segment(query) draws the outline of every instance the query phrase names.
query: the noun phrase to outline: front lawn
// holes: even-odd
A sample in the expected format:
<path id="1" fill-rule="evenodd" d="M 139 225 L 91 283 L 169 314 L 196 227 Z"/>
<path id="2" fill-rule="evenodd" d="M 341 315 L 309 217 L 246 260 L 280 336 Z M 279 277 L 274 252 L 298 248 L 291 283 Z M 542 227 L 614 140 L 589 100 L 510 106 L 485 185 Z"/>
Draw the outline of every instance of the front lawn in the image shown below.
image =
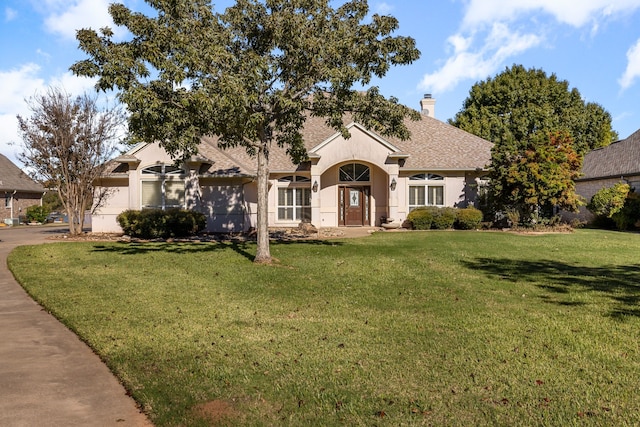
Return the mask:
<path id="1" fill-rule="evenodd" d="M 640 400 L 637 395 L 640 373 L 640 235 L 582 229 L 572 234 L 526 235 L 486 232 L 446 232 L 380 233 L 361 239 L 272 244 L 272 255 L 281 261 L 277 266 L 256 265 L 250 262 L 256 246 L 242 243 L 63 243 L 18 248 L 8 256 L 11 270 L 30 293 L 96 350 L 158 426 L 241 425 L 640 425 Z"/>

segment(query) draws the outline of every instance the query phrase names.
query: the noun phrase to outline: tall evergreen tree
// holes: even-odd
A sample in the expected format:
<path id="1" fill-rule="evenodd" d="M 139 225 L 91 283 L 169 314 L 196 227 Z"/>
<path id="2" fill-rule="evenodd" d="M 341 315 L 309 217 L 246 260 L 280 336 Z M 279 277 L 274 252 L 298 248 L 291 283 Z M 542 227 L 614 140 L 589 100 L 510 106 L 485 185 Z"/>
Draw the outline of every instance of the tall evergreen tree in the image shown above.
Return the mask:
<path id="1" fill-rule="evenodd" d="M 369 85 L 373 77 L 383 77 L 391 66 L 411 63 L 420 56 L 412 38 L 391 35 L 398 29 L 398 21 L 390 16 L 368 15 L 367 0 L 351 0 L 334 9 L 329 0 L 240 0 L 220 14 L 216 13 L 208 0 L 144 0 L 157 11 L 157 16 L 149 17 L 133 12 L 121 4 L 112 4 L 109 9 L 115 24 L 126 27 L 132 34 L 131 40 L 118 43 L 112 40 L 113 33 L 108 27 L 98 32 L 90 29 L 80 30 L 77 35 L 81 48 L 90 58 L 74 64 L 72 70 L 78 75 L 98 77 L 98 87 L 103 90 L 116 89 L 130 112 L 130 131 L 142 140 L 159 142 L 173 157 L 180 158 L 196 153 L 200 136 L 217 135 L 221 147 L 242 146 L 256 158 L 258 190 L 258 244 L 255 262 L 270 262 L 267 215 L 267 200 L 270 151 L 274 145 L 284 147 L 295 162 L 304 161 L 307 155 L 302 139 L 301 130 L 308 115 L 325 117 L 327 124 L 349 137 L 343 119 L 344 112 L 352 112 L 355 120 L 383 135 L 410 136 L 402 121 L 408 116 L 418 119 L 418 113 L 399 104 L 395 98 L 385 99 L 374 86 L 363 93 L 355 85 Z"/>

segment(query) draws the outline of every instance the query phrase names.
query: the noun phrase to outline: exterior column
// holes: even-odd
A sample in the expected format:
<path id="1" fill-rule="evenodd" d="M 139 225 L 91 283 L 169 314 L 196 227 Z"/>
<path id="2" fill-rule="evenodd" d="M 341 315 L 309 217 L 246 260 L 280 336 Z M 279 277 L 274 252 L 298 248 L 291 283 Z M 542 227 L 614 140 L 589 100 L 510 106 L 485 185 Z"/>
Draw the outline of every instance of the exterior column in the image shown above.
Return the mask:
<path id="1" fill-rule="evenodd" d="M 129 186 L 128 184 L 129 198 L 129 209 L 137 210 L 141 209 L 140 202 L 140 185 L 139 178 L 137 172 L 137 164 L 133 163 L 128 163 L 129 168 L 128 172 Z"/>
<path id="2" fill-rule="evenodd" d="M 321 190 L 321 176 L 313 173 L 313 168 L 312 166 L 311 181 L 311 224 L 318 228 L 322 226 L 321 219 L 321 196 L 320 198 Z"/>
<path id="3" fill-rule="evenodd" d="M 389 209 L 388 214 L 388 218 L 393 220 L 393 222 L 399 222 L 398 213 L 398 192 L 400 191 L 399 186 L 399 181 L 398 177 L 399 173 L 399 165 L 395 164 L 390 166 L 388 171 L 389 175 L 387 186 L 388 184 L 388 207 Z"/>

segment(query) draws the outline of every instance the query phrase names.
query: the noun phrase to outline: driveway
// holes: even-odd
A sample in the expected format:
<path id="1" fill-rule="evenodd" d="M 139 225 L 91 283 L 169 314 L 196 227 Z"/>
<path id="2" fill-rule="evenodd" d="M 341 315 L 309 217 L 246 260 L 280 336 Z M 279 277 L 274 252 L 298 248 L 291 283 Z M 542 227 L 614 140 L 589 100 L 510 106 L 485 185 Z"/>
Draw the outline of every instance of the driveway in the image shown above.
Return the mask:
<path id="1" fill-rule="evenodd" d="M 126 393 L 123 387 L 91 349 L 52 316 L 47 313 L 24 292 L 8 270 L 6 262 L 7 256 L 12 249 L 20 245 L 52 242 L 51 237 L 67 233 L 67 227 L 38 226 L 34 227 L 0 227 L 0 426 L 69 426 L 131 426 L 136 427 L 152 425 L 138 409 L 135 403 Z"/>

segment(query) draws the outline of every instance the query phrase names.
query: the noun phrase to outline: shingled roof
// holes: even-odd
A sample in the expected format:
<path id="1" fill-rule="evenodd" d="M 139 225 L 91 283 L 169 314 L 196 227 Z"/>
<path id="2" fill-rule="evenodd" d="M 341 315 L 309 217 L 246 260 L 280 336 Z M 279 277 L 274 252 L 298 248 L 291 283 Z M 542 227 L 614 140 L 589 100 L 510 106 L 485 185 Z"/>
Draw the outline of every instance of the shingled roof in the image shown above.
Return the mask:
<path id="1" fill-rule="evenodd" d="M 587 180 L 627 176 L 632 175 L 640 175 L 640 129 L 627 138 L 613 143 L 605 147 L 596 149 L 586 154 L 584 159 L 582 171 L 583 175 L 579 180 Z"/>
<path id="2" fill-rule="evenodd" d="M 0 154 L 0 191 L 7 192 L 19 191 L 22 192 L 43 192 L 45 191 L 44 187 L 36 182 L 27 175 L 4 155 Z"/>
<path id="3" fill-rule="evenodd" d="M 403 167 L 406 170 L 473 170 L 486 167 L 490 163 L 492 143 L 479 137 L 430 117 L 423 115 L 419 121 L 406 120 L 406 124 L 411 134 L 411 138 L 405 141 L 395 138 L 389 138 L 379 137 L 404 153 L 409 154 Z M 243 147 L 229 148 L 223 152 L 228 156 L 224 160 L 214 154 L 211 147 L 216 147 L 216 138 L 203 138 L 200 148 L 201 154 L 225 163 L 222 167 L 227 167 L 226 162 L 236 162 L 245 173 L 255 173 L 255 161 L 248 155 Z M 304 143 L 309 153 L 316 147 L 337 133 L 334 129 L 326 125 L 325 120 L 319 117 L 308 117 L 303 130 Z M 292 162 L 285 149 L 273 147 L 270 154 L 270 171 L 291 171 L 297 168 Z"/>
<path id="4" fill-rule="evenodd" d="M 471 170 L 484 169 L 490 163 L 492 143 L 486 140 L 423 114 L 420 120 L 414 121 L 407 119 L 405 123 L 411 133 L 411 138 L 405 141 L 395 138 L 376 137 L 399 150 L 397 154 L 407 155 L 402 170 L 442 170 Z M 256 172 L 255 160 L 246 151 L 244 147 L 238 146 L 223 150 L 217 147 L 218 137 L 202 137 L 198 155 L 210 161 L 211 165 L 205 173 L 214 176 L 254 176 Z M 306 121 L 302 133 L 306 149 L 310 153 L 318 146 L 338 133 L 326 124 L 324 118 L 309 116 Z M 294 164 L 284 148 L 273 146 L 270 153 L 269 167 L 271 172 L 285 172 L 297 170 L 302 166 Z M 117 168 L 120 164 L 116 161 L 107 169 L 112 176 L 118 172 Z M 139 146 L 127 153 L 130 157 L 134 157 Z M 349 123 L 350 118 L 345 115 L 345 123 Z"/>

